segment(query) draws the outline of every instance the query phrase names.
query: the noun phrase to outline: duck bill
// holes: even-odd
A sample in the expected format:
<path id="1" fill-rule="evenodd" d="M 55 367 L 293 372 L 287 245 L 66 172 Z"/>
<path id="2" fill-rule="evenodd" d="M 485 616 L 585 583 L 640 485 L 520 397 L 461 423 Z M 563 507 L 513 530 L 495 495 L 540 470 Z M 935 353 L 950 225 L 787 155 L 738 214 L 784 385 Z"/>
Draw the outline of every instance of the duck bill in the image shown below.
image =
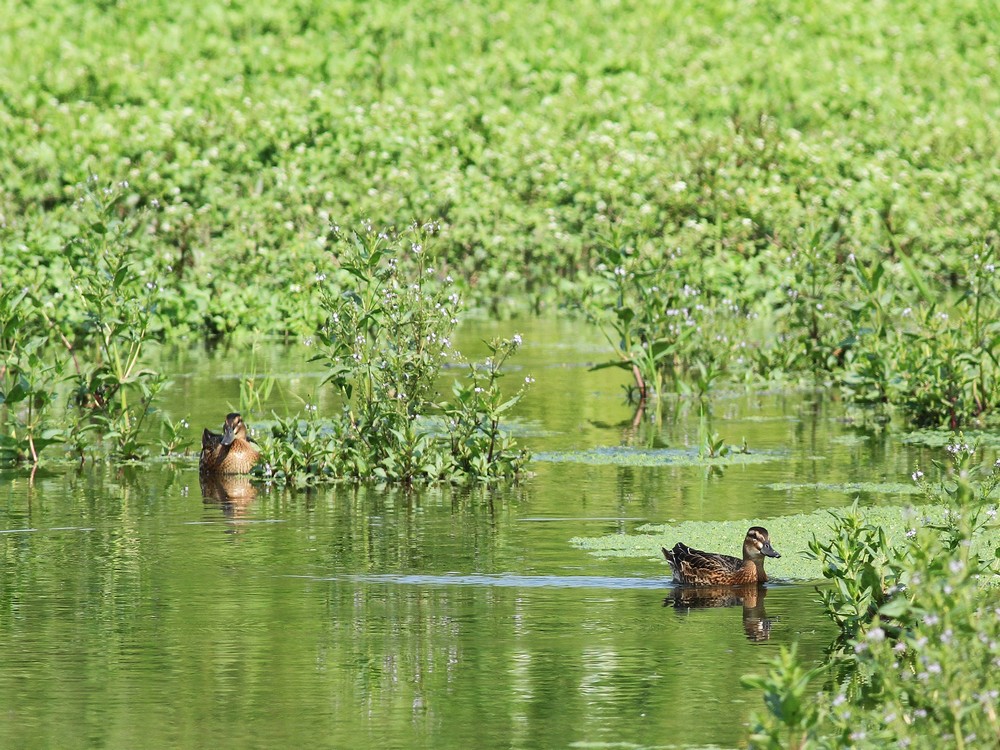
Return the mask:
<path id="1" fill-rule="evenodd" d="M 780 553 L 775 550 L 768 542 L 762 547 L 761 552 L 763 555 L 774 558 L 779 558 L 781 557 Z"/>
<path id="2" fill-rule="evenodd" d="M 224 425 L 221 443 L 223 446 L 227 446 L 231 445 L 235 438 L 235 434 L 232 425 L 228 422 Z"/>

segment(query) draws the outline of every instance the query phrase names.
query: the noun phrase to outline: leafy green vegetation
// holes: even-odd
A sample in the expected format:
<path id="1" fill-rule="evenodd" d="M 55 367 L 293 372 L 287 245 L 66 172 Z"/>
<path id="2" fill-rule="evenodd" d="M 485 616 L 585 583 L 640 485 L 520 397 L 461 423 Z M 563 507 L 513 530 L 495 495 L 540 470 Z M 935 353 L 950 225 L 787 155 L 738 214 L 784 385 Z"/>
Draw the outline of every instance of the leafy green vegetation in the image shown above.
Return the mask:
<path id="1" fill-rule="evenodd" d="M 884 529 L 855 508 L 835 516 L 832 537 L 813 539 L 809 552 L 833 585 L 821 590 L 822 604 L 841 632 L 824 665 L 807 671 L 790 650 L 782 649 L 768 675 L 745 678 L 746 685 L 763 691 L 767 712 L 757 715 L 750 747 L 772 748 L 785 747 L 990 747 L 1000 739 L 995 671 L 1000 665 L 1000 546 L 994 494 L 1000 482 L 1000 462 L 986 478 L 978 479 L 979 468 L 970 445 L 958 441 L 949 446 L 951 461 L 935 494 L 945 503 L 942 520 L 910 529 L 902 539 L 890 539 Z M 821 679 L 827 689 L 815 700 L 809 683 Z"/>
<path id="2" fill-rule="evenodd" d="M 849 399 L 875 409 L 897 408 L 913 425 L 955 428 L 989 424 L 1000 398 L 996 198 L 994 46 L 984 43 L 996 15 L 976 2 L 813 5 L 686 0 L 663 7 L 593 0 L 570 4 L 339 3 L 147 3 L 141 8 L 50 0 L 44 10 L 13 4 L 0 19 L 0 156 L 0 289 L 5 327 L 0 458 L 31 461 L 63 439 L 74 453 L 134 459 L 148 452 L 149 417 L 164 379 L 142 360 L 147 341 L 263 334 L 314 338 L 327 323 L 329 300 L 351 288 L 335 253 L 335 227 L 368 220 L 386 228 L 439 223 L 437 275 L 450 275 L 466 301 L 499 315 L 521 310 L 578 310 L 604 329 L 613 355 L 606 364 L 631 371 L 640 403 L 671 391 L 706 398 L 722 382 L 811 378 L 836 384 Z M 73 380 L 77 412 L 59 416 L 62 378 Z M 464 427 L 463 445 L 481 435 L 475 418 Z"/>
<path id="3" fill-rule="evenodd" d="M 439 280 L 424 262 L 429 250 L 424 246 L 437 227 L 425 224 L 400 235 L 366 228 L 334 240 L 341 271 L 351 279 L 340 286 L 322 288 L 320 299 L 327 318 L 319 331 L 319 352 L 312 358 L 323 363 L 329 371 L 325 383 L 332 383 L 343 397 L 343 410 L 335 421 L 317 419 L 315 406 L 306 405 L 306 418 L 280 419 L 265 446 L 263 475 L 293 482 L 348 477 L 410 482 L 416 480 L 510 479 L 521 474 L 528 457 L 500 425 L 512 407 L 518 403 L 531 379 L 528 375 L 515 395 L 506 398 L 499 387 L 504 365 L 522 343 L 520 335 L 488 343 L 490 354 L 483 363 L 469 365 L 465 379 L 455 381 L 452 400 L 439 401 L 435 390 L 442 366 L 460 355 L 451 347 L 461 303 L 450 276 Z"/>

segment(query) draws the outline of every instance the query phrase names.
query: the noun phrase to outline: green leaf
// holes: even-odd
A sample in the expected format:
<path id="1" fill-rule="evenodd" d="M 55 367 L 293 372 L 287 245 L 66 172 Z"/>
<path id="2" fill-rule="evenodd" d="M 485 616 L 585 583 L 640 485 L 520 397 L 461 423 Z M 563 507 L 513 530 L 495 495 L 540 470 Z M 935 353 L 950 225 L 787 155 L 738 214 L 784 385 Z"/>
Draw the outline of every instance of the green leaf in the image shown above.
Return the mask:
<path id="1" fill-rule="evenodd" d="M 607 362 L 591 366 L 589 369 L 590 372 L 616 367 L 630 372 L 632 368 L 632 363 L 627 361 L 617 360 Z"/>
<path id="2" fill-rule="evenodd" d="M 885 604 L 879 609 L 879 613 L 883 616 L 897 619 L 906 613 L 910 608 L 910 602 L 906 597 L 898 596 Z"/>
<path id="3" fill-rule="evenodd" d="M 913 263 L 911 258 L 904 254 L 900 253 L 898 257 L 902 266 L 922 298 L 929 304 L 933 305 L 936 301 L 932 293 L 925 280 Z"/>

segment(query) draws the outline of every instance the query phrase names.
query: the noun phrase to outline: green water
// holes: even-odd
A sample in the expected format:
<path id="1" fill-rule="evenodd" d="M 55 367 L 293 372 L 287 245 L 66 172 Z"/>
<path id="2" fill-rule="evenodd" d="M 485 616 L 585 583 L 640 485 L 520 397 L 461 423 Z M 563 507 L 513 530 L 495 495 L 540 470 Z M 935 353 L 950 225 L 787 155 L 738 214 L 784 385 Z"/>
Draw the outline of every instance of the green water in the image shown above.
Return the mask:
<path id="1" fill-rule="evenodd" d="M 620 446 L 696 449 L 706 428 L 776 455 L 773 461 L 721 468 L 537 462 L 534 477 L 516 487 L 499 490 L 440 488 L 415 491 L 344 486 L 295 491 L 245 485 L 228 488 L 232 502 L 200 483 L 195 459 L 130 467 L 53 465 L 30 480 L 23 470 L 0 475 L 0 748 L 334 748 L 379 747 L 487 748 L 740 746 L 760 697 L 739 687 L 739 675 L 760 669 L 782 644 L 799 641 L 801 654 L 818 661 L 832 636 L 808 581 L 775 581 L 757 606 L 693 608 L 673 600 L 665 565 L 652 547 L 648 558 L 599 559 L 567 543 L 573 537 L 629 532 L 646 522 L 767 517 L 846 504 L 856 495 L 828 489 L 833 483 L 905 481 L 920 450 L 891 432 L 869 432 L 842 421 L 844 410 L 827 392 L 721 394 L 705 418 L 696 404 L 686 402 L 661 430 L 631 427 L 632 413 L 621 397 L 625 374 L 587 372 L 586 364 L 605 357 L 598 334 L 575 323 L 520 322 L 526 343 L 511 379 L 536 378 L 515 425 L 536 452 Z M 249 348 L 161 351 L 158 364 L 174 378 L 163 410 L 192 421 L 192 435 L 219 424 L 240 393 L 237 373 L 251 366 Z M 271 406 L 294 409 L 298 396 L 332 409 L 332 396 L 315 394 L 322 376 L 303 349 L 273 345 L 255 354 L 257 370 L 279 377 Z M 493 327 L 470 323 L 462 347 L 471 354 Z M 804 548 L 805 540 L 772 539 L 786 556 Z M 861 494 L 862 502 L 907 503 L 906 496 Z"/>

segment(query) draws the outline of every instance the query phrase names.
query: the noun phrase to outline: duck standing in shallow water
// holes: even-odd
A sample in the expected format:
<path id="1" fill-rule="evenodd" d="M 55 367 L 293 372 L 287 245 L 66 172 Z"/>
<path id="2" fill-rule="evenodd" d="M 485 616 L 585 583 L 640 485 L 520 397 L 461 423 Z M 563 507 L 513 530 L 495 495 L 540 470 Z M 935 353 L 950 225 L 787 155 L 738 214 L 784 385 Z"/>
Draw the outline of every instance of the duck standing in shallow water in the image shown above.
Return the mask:
<path id="1" fill-rule="evenodd" d="M 742 559 L 725 554 L 705 552 L 691 548 L 679 542 L 671 550 L 661 549 L 673 571 L 673 579 L 676 583 L 688 585 L 736 586 L 762 583 L 768 580 L 762 563 L 765 557 L 780 558 L 780 554 L 772 547 L 766 529 L 756 526 L 749 529 L 744 540 Z"/>
<path id="2" fill-rule="evenodd" d="M 249 473 L 259 458 L 260 452 L 249 438 L 246 426 L 239 413 L 230 413 L 226 418 L 221 435 L 205 429 L 202 438 L 202 449 L 199 467 L 202 474 L 244 474 Z"/>

